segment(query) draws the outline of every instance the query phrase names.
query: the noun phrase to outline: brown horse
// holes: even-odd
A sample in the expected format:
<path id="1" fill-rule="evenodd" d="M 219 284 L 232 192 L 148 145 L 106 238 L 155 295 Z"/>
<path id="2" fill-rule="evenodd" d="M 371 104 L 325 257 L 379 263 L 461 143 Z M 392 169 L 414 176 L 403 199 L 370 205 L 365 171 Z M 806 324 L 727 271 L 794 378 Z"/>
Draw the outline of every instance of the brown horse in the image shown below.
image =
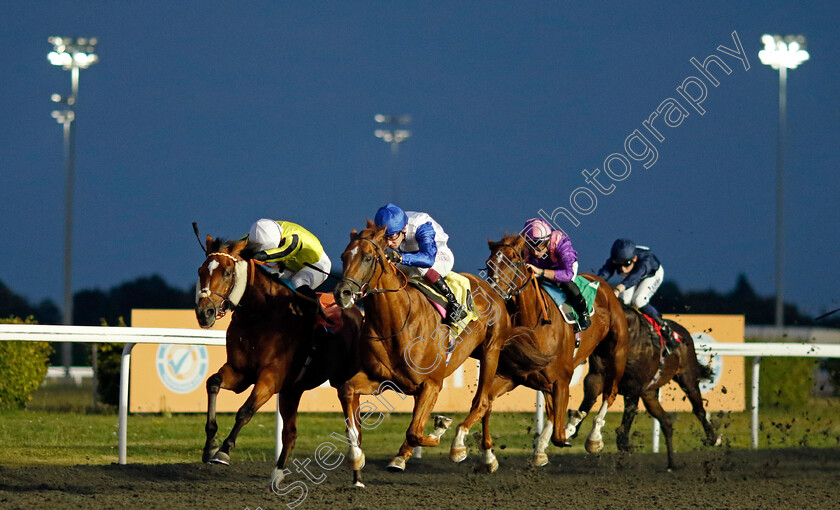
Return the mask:
<path id="1" fill-rule="evenodd" d="M 281 481 L 289 454 L 293 450 L 297 435 L 296 422 L 298 405 L 303 392 L 320 385 L 328 379 L 336 389 L 354 372 L 347 362 L 357 341 L 362 321 L 358 308 L 352 307 L 342 311 L 343 326 L 337 335 L 319 327 L 313 332 L 314 323 L 300 309 L 300 299 L 289 287 L 272 276 L 251 258 L 260 248 L 244 240 L 227 242 L 207 236 L 206 245 L 207 258 L 199 270 L 196 301 L 196 316 L 201 327 L 208 328 L 230 308 L 234 311 L 226 336 L 227 362 L 207 380 L 208 404 L 205 444 L 202 457 L 203 462 L 230 464 L 230 454 L 240 430 L 272 395 L 277 394 L 283 425 L 282 435 L 283 447 L 272 475 L 273 483 Z M 216 445 L 216 399 L 221 387 L 240 393 L 253 385 L 250 396 L 237 412 L 235 425 L 219 449 Z M 313 341 L 319 346 L 318 350 L 311 349 Z"/>
<path id="2" fill-rule="evenodd" d="M 667 321 L 673 331 L 680 337 L 681 345 L 663 359 L 661 355 L 660 338 L 648 321 L 634 308 L 624 307 L 630 338 L 626 370 L 619 384 L 619 393 L 624 396 L 624 411 L 621 425 L 616 430 L 617 447 L 623 451 L 630 451 L 629 435 L 633 420 L 638 412 L 638 403 L 640 398 L 648 411 L 659 421 L 666 440 L 668 467 L 669 471 L 675 468 L 673 456 L 672 435 L 673 429 L 670 415 L 661 406 L 658 396 L 660 388 L 672 380 L 678 384 L 692 404 L 693 413 L 701 423 L 706 435 L 704 442 L 707 446 L 719 445 L 721 440 L 707 418 L 699 385 L 699 381 L 711 378 L 713 374 L 710 367 L 700 364 L 697 358 L 691 334 L 681 325 L 671 320 Z M 587 379 L 584 389 L 584 397 L 578 412 L 570 412 L 570 425 L 575 428 L 591 408 L 599 391 L 597 380 L 591 381 Z"/>
<path id="3" fill-rule="evenodd" d="M 361 486 L 361 471 L 365 462 L 358 435 L 361 427 L 367 429 L 364 417 L 360 415 L 359 396 L 379 393 L 390 387 L 414 398 L 413 417 L 406 433 L 406 440 L 389 467 L 402 471 L 415 446 L 437 446 L 450 421 L 440 417 L 436 418 L 434 431 L 429 435 L 423 435 L 424 427 L 434 407 L 445 378 L 472 355 L 481 361 L 478 386 L 470 413 L 458 427 L 456 438 L 462 441 L 470 428 L 485 414 L 489 406 L 489 391 L 502 351 L 517 351 L 517 356 L 540 358 L 540 352 L 533 347 L 533 338 L 527 331 L 514 341 L 518 332 L 509 328 L 509 318 L 504 309 L 504 303 L 486 283 L 472 275 L 464 275 L 469 279 L 479 318 L 468 325 L 451 346 L 447 346 L 449 328 L 441 323 L 441 317 L 420 291 L 407 284 L 406 276 L 385 257 L 386 240 L 384 227 L 378 228 L 368 219 L 367 228 L 358 233 L 354 230 L 350 235 L 350 242 L 342 255 L 343 277 L 335 289 L 336 302 L 341 306 L 350 306 L 359 299 L 364 299 L 365 319 L 357 353 L 358 372 L 349 379 L 339 391 L 346 420 L 349 446 L 348 459 L 354 474 L 354 485 Z M 492 441 L 487 434 L 482 446 L 485 451 L 483 460 L 490 471 L 499 465 L 491 453 Z M 466 447 L 453 442 L 451 457 L 463 459 L 466 455 Z"/>
<path id="4" fill-rule="evenodd" d="M 587 452 L 598 452 L 604 447 L 601 433 L 607 410 L 617 395 L 618 383 L 624 372 L 628 338 L 627 325 L 621 304 L 603 280 L 591 275 L 584 275 L 588 280 L 600 282 L 595 303 L 591 326 L 581 334 L 578 348 L 573 327 L 565 322 L 558 308 L 538 283 L 533 273 L 527 269 L 528 246 L 522 236 L 506 236 L 499 242 L 488 241 L 491 255 L 487 262 L 489 276 L 496 290 L 509 300 L 514 324 L 532 329 L 538 340 L 541 353 L 552 356 L 552 363 L 537 371 L 528 374 L 500 365 L 491 389 L 491 400 L 521 385 L 543 392 L 547 402 L 548 422 L 538 437 L 533 463 L 537 466 L 547 465 L 548 459 L 544 452 L 549 440 L 556 446 L 568 446 L 565 418 L 569 399 L 569 385 L 576 367 L 589 359 L 590 369 L 587 379 L 598 380 L 602 389 L 603 402 L 586 443 Z"/>

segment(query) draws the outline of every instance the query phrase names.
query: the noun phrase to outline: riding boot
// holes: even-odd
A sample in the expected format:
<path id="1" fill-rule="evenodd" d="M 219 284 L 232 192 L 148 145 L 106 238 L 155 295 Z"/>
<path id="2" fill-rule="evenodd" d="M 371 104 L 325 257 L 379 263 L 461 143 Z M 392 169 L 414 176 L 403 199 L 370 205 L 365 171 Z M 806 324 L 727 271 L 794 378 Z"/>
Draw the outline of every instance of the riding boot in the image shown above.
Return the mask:
<path id="1" fill-rule="evenodd" d="M 675 338 L 672 330 L 665 319 L 661 318 L 661 316 L 653 316 L 654 320 L 656 321 L 660 328 L 661 333 L 665 342 L 665 350 L 667 356 L 674 352 L 681 344 Z"/>
<path id="2" fill-rule="evenodd" d="M 586 303 L 577 285 L 573 281 L 561 282 L 559 284 L 565 294 L 568 302 L 578 315 L 578 325 L 579 331 L 585 331 L 591 324 L 591 322 Z"/>
<path id="3" fill-rule="evenodd" d="M 320 307 L 317 295 L 313 289 L 307 285 L 302 285 L 296 288 L 297 293 L 296 298 L 301 311 L 304 324 L 308 328 L 310 342 L 315 350 L 319 347 L 315 345 L 315 337 L 314 333 L 316 320 Z"/>
<path id="4" fill-rule="evenodd" d="M 443 277 L 439 277 L 437 281 L 433 284 L 436 290 L 437 290 L 444 296 L 447 301 L 447 313 L 445 322 L 452 325 L 463 320 L 467 317 L 467 312 L 457 301 L 455 296 Z"/>

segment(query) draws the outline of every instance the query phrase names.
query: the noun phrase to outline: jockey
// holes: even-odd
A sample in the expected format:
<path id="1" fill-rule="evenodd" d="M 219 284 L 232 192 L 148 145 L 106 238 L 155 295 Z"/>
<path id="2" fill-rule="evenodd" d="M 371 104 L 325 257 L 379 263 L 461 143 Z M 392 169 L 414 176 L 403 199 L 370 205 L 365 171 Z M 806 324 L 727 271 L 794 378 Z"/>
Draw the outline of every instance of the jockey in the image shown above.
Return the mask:
<path id="1" fill-rule="evenodd" d="M 248 238 L 259 245 L 261 250 L 252 257 L 256 260 L 277 264 L 276 268 L 268 269 L 282 278 L 289 279 L 297 292 L 318 304 L 315 289 L 325 281 L 331 269 L 331 262 L 318 239 L 306 229 L 297 224 L 286 221 L 276 221 L 268 219 L 259 219 L 250 228 Z M 310 313 L 312 307 L 303 307 Z M 314 312 L 311 319 L 314 321 Z"/>
<path id="2" fill-rule="evenodd" d="M 445 321 L 450 324 L 464 320 L 468 314 L 459 304 L 444 278 L 452 270 L 454 263 L 454 256 L 447 244 L 448 236 L 439 224 L 426 213 L 410 211 L 406 212 L 396 205 L 390 203 L 378 209 L 374 221 L 377 226 L 386 228 L 388 248 L 386 255 L 391 262 L 398 264 L 405 275 L 411 278 L 422 278 L 442 294 L 447 299 L 447 313 Z"/>
<path id="3" fill-rule="evenodd" d="M 561 288 L 566 295 L 568 301 L 578 315 L 579 331 L 585 331 L 591 323 L 586 303 L 578 287 L 573 280 L 577 276 L 578 264 L 578 256 L 568 236 L 560 230 L 552 230 L 548 223 L 538 218 L 533 218 L 526 222 L 520 234 L 525 239 L 530 251 L 530 256 L 526 262 L 528 266 L 537 276 L 550 281 Z"/>
<path id="4" fill-rule="evenodd" d="M 673 337 L 670 327 L 661 317 L 657 309 L 650 304 L 650 300 L 663 281 L 664 275 L 664 269 L 659 260 L 648 247 L 638 246 L 632 241 L 628 239 L 617 239 L 612 245 L 610 256 L 599 271 L 598 276 L 608 279 L 615 273 L 624 278 L 614 288 L 615 295 L 626 305 L 635 307 L 656 321 L 660 328 L 666 341 L 666 349 L 669 353 L 679 346 Z"/>

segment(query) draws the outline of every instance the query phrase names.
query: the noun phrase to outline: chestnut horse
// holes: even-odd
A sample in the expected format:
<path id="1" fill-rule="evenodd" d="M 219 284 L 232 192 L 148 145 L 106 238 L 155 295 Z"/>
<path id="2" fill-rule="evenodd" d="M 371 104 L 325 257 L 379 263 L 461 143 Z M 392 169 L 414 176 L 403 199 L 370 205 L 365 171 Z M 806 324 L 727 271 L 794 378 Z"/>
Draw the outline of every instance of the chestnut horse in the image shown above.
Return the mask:
<path id="1" fill-rule="evenodd" d="M 568 446 L 565 418 L 569 399 L 569 385 L 576 367 L 589 359 L 590 369 L 587 379 L 599 381 L 602 390 L 603 402 L 586 442 L 587 452 L 598 452 L 604 447 L 601 433 L 607 410 L 617 395 L 619 381 L 624 373 L 628 339 L 627 323 L 620 303 L 606 282 L 592 275 L 584 275 L 588 280 L 600 282 L 594 306 L 591 326 L 581 334 L 578 348 L 573 327 L 565 322 L 560 311 L 525 264 L 529 253 L 525 240 L 518 235 L 506 236 L 499 242 L 488 241 L 491 255 L 487 262 L 489 277 L 496 290 L 510 302 L 513 324 L 532 329 L 539 343 L 540 352 L 552 356 L 552 362 L 540 370 L 526 374 L 500 366 L 490 391 L 491 400 L 521 385 L 543 392 L 547 401 L 548 422 L 537 438 L 533 464 L 539 466 L 547 464 L 548 459 L 544 452 L 549 440 L 556 446 Z"/>
<path id="2" fill-rule="evenodd" d="M 272 475 L 273 483 L 283 480 L 287 458 L 294 447 L 297 435 L 296 422 L 298 405 L 303 392 L 318 386 L 328 379 L 336 389 L 354 372 L 347 362 L 358 339 L 362 319 L 358 308 L 352 307 L 342 311 L 343 326 L 337 335 L 319 327 L 313 332 L 312 318 L 305 319 L 294 291 L 255 263 L 251 257 L 260 247 L 245 240 L 224 242 L 208 235 L 206 241 L 206 260 L 199 269 L 196 302 L 196 316 L 201 328 L 210 328 L 229 308 L 234 311 L 226 336 L 227 362 L 207 380 L 208 404 L 205 444 L 202 457 L 203 462 L 229 464 L 231 452 L 241 428 L 249 422 L 253 414 L 276 393 L 283 424 L 282 437 L 283 447 Z M 216 399 L 221 387 L 239 394 L 252 385 L 251 394 L 237 412 L 234 426 L 220 448 L 216 446 L 215 436 L 218 428 L 216 421 Z M 312 349 L 313 340 L 319 347 L 317 351 Z"/>
<path id="3" fill-rule="evenodd" d="M 706 446 L 719 445 L 721 440 L 707 418 L 699 385 L 700 380 L 709 379 L 713 376 L 711 368 L 699 363 L 691 335 L 684 327 L 672 320 L 667 321 L 673 332 L 680 336 L 681 345 L 663 360 L 661 356 L 660 337 L 639 311 L 629 307 L 624 307 L 630 338 L 626 369 L 619 385 L 619 394 L 624 395 L 624 411 L 621 425 L 616 430 L 617 447 L 623 451 L 630 451 L 629 434 L 634 419 L 638 411 L 638 404 L 640 397 L 648 412 L 658 420 L 666 440 L 668 471 L 675 468 L 673 456 L 672 435 L 673 429 L 670 415 L 661 406 L 658 396 L 660 388 L 672 380 L 676 382 L 692 404 L 693 412 L 703 427 L 706 437 L 703 442 Z M 577 426 L 591 408 L 600 389 L 596 384 L 585 384 L 584 397 L 578 412 L 570 412 L 570 425 L 577 435 Z"/>
<path id="4" fill-rule="evenodd" d="M 441 317 L 422 293 L 408 283 L 405 275 L 385 257 L 385 229 L 368 220 L 367 227 L 360 232 L 351 231 L 350 241 L 342 255 L 343 277 L 335 289 L 336 303 L 346 308 L 360 299 L 364 299 L 365 319 L 357 353 L 359 370 L 339 390 L 346 421 L 349 446 L 348 460 L 354 475 L 353 484 L 362 488 L 361 471 L 366 461 L 357 435 L 366 422 L 360 416 L 359 395 L 377 394 L 390 387 L 414 398 L 413 416 L 406 433 L 406 440 L 389 468 L 402 471 L 415 446 L 435 447 L 451 421 L 438 416 L 432 433 L 424 436 L 423 431 L 445 379 L 471 355 L 480 359 L 479 383 L 470 412 L 458 428 L 449 456 L 458 462 L 466 457 L 465 438 L 469 430 L 488 410 L 490 384 L 494 377 L 501 353 L 506 352 L 515 358 L 541 358 L 533 344 L 534 338 L 526 331 L 517 336 L 517 331 L 510 329 L 503 302 L 487 283 L 472 275 L 464 275 L 469 279 L 478 316 L 459 336 L 452 347 L 446 346 L 449 328 L 441 323 Z M 492 442 L 488 432 L 482 444 L 482 461 L 490 471 L 499 465 L 491 450 Z"/>

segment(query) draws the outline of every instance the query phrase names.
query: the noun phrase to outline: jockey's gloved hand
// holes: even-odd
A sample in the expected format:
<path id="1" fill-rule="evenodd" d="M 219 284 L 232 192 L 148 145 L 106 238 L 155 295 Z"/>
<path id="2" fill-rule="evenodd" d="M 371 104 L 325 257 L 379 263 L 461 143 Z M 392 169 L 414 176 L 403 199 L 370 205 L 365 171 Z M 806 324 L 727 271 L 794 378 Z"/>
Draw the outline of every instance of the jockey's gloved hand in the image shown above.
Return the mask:
<path id="1" fill-rule="evenodd" d="M 264 262 L 268 259 L 268 254 L 264 251 L 260 251 L 256 253 L 252 256 L 253 260 Z"/>
<path id="2" fill-rule="evenodd" d="M 402 254 L 398 251 L 389 249 L 385 251 L 385 255 L 388 260 L 393 263 L 398 264 L 402 262 Z"/>

